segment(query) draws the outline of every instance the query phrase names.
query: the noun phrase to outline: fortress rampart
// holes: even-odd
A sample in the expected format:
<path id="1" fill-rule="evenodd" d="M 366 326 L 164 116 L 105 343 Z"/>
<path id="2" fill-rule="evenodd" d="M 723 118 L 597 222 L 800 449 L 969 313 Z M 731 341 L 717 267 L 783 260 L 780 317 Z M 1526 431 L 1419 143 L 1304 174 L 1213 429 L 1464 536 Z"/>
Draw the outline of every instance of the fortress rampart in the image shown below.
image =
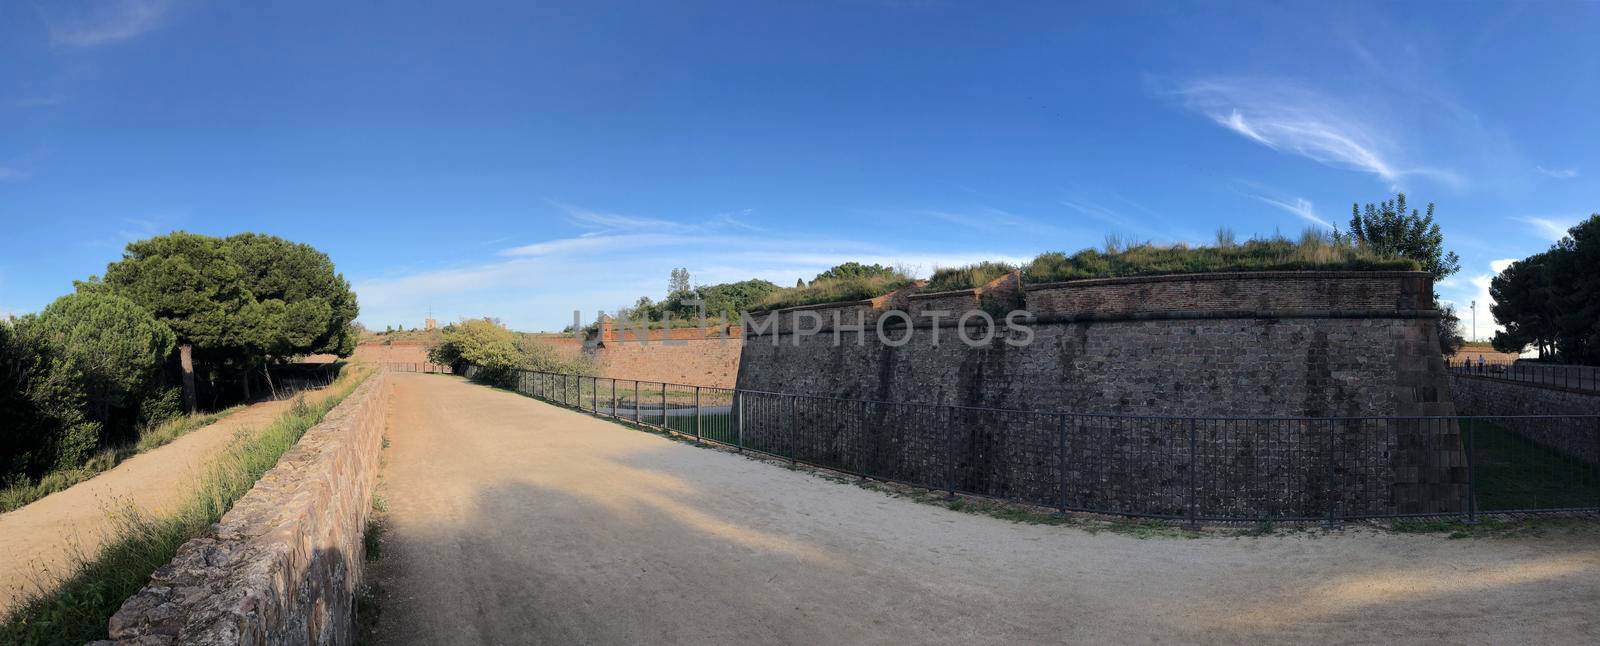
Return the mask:
<path id="1" fill-rule="evenodd" d="M 1032 479 L 1075 479 L 1084 495 L 1116 508 L 1119 496 L 1160 487 L 1176 488 L 1192 480 L 1186 460 L 1140 461 L 1139 453 L 1174 455 L 1192 436 L 1208 456 L 1216 506 L 1258 499 L 1284 515 L 1316 515 L 1329 504 L 1378 513 L 1452 510 L 1463 498 L 1459 433 L 1446 425 L 1381 420 L 1328 422 L 1278 420 L 1249 431 L 1236 418 L 1377 418 L 1454 415 L 1448 378 L 1438 346 L 1430 277 L 1424 272 L 1362 271 L 1279 271 L 1097 279 L 1022 286 L 1018 297 L 983 299 L 985 288 L 923 295 L 914 288 L 869 301 L 816 305 L 758 314 L 746 328 L 736 384 L 742 389 L 853 399 L 1151 419 L 1141 426 L 1125 418 L 1077 431 L 1036 431 L 991 414 L 963 413 L 957 436 L 970 461 L 1000 459 L 993 470 L 960 485 L 971 492 L 1012 495 Z M 887 420 L 870 430 L 839 428 L 839 443 L 818 450 L 899 455 L 926 432 Z M 1093 464 L 1051 465 L 1018 449 L 1074 441 L 1121 466 L 1091 473 Z M 995 323 L 992 338 L 974 347 L 958 337 L 963 318 L 970 339 L 984 333 L 980 310 L 996 315 L 1007 300 L 1032 314 Z M 1353 469 L 1385 486 L 1328 494 Z M 1208 419 L 1197 432 L 1155 418 Z M 934 466 L 904 463 L 909 481 Z M 1258 482 L 1263 492 L 1237 492 Z M 1275 497 L 1275 489 L 1305 493 Z M 806 424 L 830 424 L 822 415 Z M 866 332 L 848 329 L 860 320 Z M 877 328 L 896 343 L 883 343 Z"/>

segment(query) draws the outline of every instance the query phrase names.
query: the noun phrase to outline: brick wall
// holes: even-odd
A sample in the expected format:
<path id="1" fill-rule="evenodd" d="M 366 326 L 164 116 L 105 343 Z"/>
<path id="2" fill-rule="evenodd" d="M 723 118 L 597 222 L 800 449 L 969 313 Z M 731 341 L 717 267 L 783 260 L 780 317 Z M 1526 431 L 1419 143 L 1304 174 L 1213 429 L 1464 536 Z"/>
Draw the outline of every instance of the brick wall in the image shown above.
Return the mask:
<path id="1" fill-rule="evenodd" d="M 628 379 L 731 388 L 736 380 L 741 350 L 740 338 L 724 339 L 683 340 L 671 345 L 654 340 L 644 345 L 636 341 L 614 341 L 589 351 L 597 362 L 601 376 Z"/>
<path id="2" fill-rule="evenodd" d="M 148 586 L 126 601 L 109 622 L 110 637 L 118 644 L 351 644 L 354 639 L 354 595 L 361 580 L 364 557 L 363 535 L 376 480 L 389 390 L 384 372 L 372 376 L 301 438 L 220 521 L 214 534 L 185 542 L 172 562 L 155 571 Z"/>

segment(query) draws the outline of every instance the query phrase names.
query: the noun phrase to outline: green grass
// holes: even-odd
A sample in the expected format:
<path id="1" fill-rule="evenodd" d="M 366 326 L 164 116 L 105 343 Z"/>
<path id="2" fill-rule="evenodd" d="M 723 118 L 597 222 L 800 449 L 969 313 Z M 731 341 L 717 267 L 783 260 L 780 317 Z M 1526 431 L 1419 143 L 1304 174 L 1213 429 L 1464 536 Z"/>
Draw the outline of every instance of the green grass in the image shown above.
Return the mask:
<path id="1" fill-rule="evenodd" d="M 891 274 L 882 274 L 836 279 L 817 279 L 806 286 L 783 289 L 769 294 L 756 306 L 760 310 L 773 310 L 804 305 L 865 300 L 884 295 L 913 283 L 913 278 L 897 271 Z"/>
<path id="2" fill-rule="evenodd" d="M 1081 279 L 1190 273 L 1301 270 L 1417 270 L 1421 266 L 1413 260 L 1379 254 L 1344 237 L 1335 238 L 1332 234 L 1308 229 L 1296 241 L 1278 235 L 1235 243 L 1230 234 L 1220 234 L 1214 246 L 1163 245 L 1125 240 L 1109 235 L 1104 250 L 1086 249 L 1070 255 L 1063 252 L 1042 253 L 1021 269 L 1025 285 Z M 784 289 L 771 293 L 760 302 L 759 309 L 772 310 L 803 305 L 855 301 L 878 297 L 913 283 L 911 275 L 897 274 L 837 280 L 819 279 L 806 286 Z M 1002 262 L 983 262 L 972 265 L 936 270 L 920 292 L 929 293 L 978 287 L 1017 268 Z"/>
<path id="3" fill-rule="evenodd" d="M 1308 230 L 1298 241 L 1278 237 L 1250 240 L 1237 245 L 1223 238 L 1216 246 L 1157 245 L 1148 243 L 1126 244 L 1119 240 L 1108 240 L 1105 250 L 1086 249 L 1069 256 L 1062 252 L 1045 253 L 1035 258 L 1023 271 L 1024 283 L 1036 284 L 1079 279 L 1131 276 L 1211 272 L 1234 272 L 1292 270 L 1415 270 L 1420 267 L 1415 261 L 1379 254 L 1343 239 L 1335 240 L 1330 235 Z"/>
<path id="4" fill-rule="evenodd" d="M 219 412 L 181 416 L 140 430 L 138 439 L 129 445 L 101 449 L 83 465 L 77 468 L 53 471 L 40 478 L 37 482 L 16 484 L 0 490 L 0 513 L 14 510 L 56 492 L 62 491 L 112 468 L 130 457 L 165 445 L 188 433 L 213 423 L 231 414 L 243 406 L 236 406 Z"/>
<path id="5" fill-rule="evenodd" d="M 0 644 L 81 644 L 107 637 L 107 621 L 126 599 L 143 587 L 154 570 L 170 561 L 184 542 L 207 532 L 301 436 L 363 381 L 368 373 L 351 371 L 333 384 L 333 393 L 319 404 L 308 404 L 302 397 L 258 434 L 242 435 L 211 463 L 189 500 L 169 516 L 150 517 L 127 508 L 117 514 L 111 540 L 96 554 L 84 559 L 55 589 L 33 593 L 12 610 L 0 625 Z"/>
<path id="6" fill-rule="evenodd" d="M 939 269 L 934 271 L 927 283 L 920 291 L 924 293 L 931 293 L 970 289 L 982 286 L 1020 268 L 1007 263 L 986 261 L 961 267 Z"/>
<path id="7" fill-rule="evenodd" d="M 1517 433 L 1486 420 L 1476 419 L 1471 421 L 1474 491 L 1479 511 L 1531 509 L 1553 509 L 1600 505 L 1600 469 L 1579 460 L 1533 442 Z M 1469 431 L 1463 421 L 1463 434 Z"/>

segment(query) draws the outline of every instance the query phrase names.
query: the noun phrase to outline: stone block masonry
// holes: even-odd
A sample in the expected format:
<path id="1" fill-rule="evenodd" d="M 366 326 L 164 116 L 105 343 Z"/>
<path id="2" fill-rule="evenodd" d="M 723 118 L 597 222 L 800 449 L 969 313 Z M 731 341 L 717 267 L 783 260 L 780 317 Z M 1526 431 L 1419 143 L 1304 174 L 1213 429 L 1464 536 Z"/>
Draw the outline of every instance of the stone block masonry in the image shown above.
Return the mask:
<path id="1" fill-rule="evenodd" d="M 1451 383 L 1454 399 L 1462 414 L 1482 416 L 1574 415 L 1600 415 L 1600 393 L 1571 390 L 1523 382 L 1476 376 L 1451 375 Z M 1600 418 L 1530 418 L 1492 420 L 1495 424 L 1508 429 L 1534 442 L 1590 464 L 1600 466 Z"/>
<path id="2" fill-rule="evenodd" d="M 216 525 L 212 534 L 190 540 L 181 547 L 173 561 L 157 570 L 146 587 L 126 602 L 109 622 L 110 643 L 147 645 L 162 644 L 352 644 L 355 636 L 354 601 L 365 561 L 363 536 L 378 472 L 389 389 L 384 372 L 373 375 L 304 435 Z"/>
<path id="3" fill-rule="evenodd" d="M 893 420 L 871 425 L 877 436 L 839 424 L 839 440 L 814 443 L 836 451 L 865 442 L 874 455 L 897 455 L 908 447 L 956 445 L 958 455 L 939 457 L 968 473 L 957 486 L 974 493 L 1015 496 L 1018 492 L 1043 504 L 1076 499 L 1093 508 L 1181 514 L 1182 489 L 1197 481 L 1199 503 L 1226 515 L 1317 516 L 1331 505 L 1348 515 L 1454 511 L 1466 499 L 1460 438 L 1454 427 L 1382 421 L 1334 425 L 1284 421 L 1255 423 L 1221 418 L 1264 417 L 1285 418 L 1454 416 L 1448 379 L 1438 347 L 1430 277 L 1424 272 L 1294 271 L 1200 274 L 1086 280 L 1023 286 L 1020 301 L 1033 316 L 1023 332 L 999 324 L 992 339 L 974 347 L 957 338 L 956 317 L 983 304 L 972 293 L 910 294 L 911 309 L 959 310 L 936 325 L 914 317 L 910 330 L 893 318 L 887 337 L 909 339 L 902 346 L 882 343 L 875 332 L 845 332 L 835 344 L 830 305 L 807 306 L 807 319 L 823 321 L 819 334 L 796 335 L 799 308 L 777 311 L 777 324 L 747 329 L 736 382 L 739 389 L 877 401 L 1068 413 L 1064 431 L 1030 418 L 1026 425 L 1003 413 L 961 412 L 951 440 L 922 437 L 947 421 L 903 427 Z M 837 304 L 844 325 L 879 320 L 883 307 L 866 301 Z M 907 481 L 943 481 L 938 464 L 910 462 L 892 467 Z M 1155 418 L 1210 418 L 1195 429 Z M 1025 348 L 1005 343 L 1032 336 Z M 1124 416 L 1148 420 L 1102 419 L 1094 416 Z"/>

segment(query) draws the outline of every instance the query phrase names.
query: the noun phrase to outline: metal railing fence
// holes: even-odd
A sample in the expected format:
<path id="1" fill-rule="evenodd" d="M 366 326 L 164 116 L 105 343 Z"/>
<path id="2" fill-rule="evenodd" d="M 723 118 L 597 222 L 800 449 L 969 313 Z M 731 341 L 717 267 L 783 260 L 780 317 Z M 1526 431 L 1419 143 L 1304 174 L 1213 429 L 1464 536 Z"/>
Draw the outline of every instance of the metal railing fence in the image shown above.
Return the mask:
<path id="1" fill-rule="evenodd" d="M 452 374 L 453 370 L 450 365 L 425 362 L 383 362 L 381 365 L 385 368 L 398 372 L 414 372 L 448 374 Z"/>
<path id="2" fill-rule="evenodd" d="M 1099 415 L 850 399 L 517 370 L 510 387 L 538 399 L 686 437 L 874 479 L 1074 511 L 1201 521 L 1340 520 L 1409 516 L 1458 516 L 1472 520 L 1482 513 L 1600 511 L 1600 415 L 1286 418 Z M 477 377 L 471 365 L 463 374 Z"/>
<path id="3" fill-rule="evenodd" d="M 1494 378 L 1583 391 L 1600 391 L 1600 367 L 1593 366 L 1550 364 L 1521 361 L 1514 362 L 1498 361 L 1487 361 L 1480 363 L 1469 358 L 1461 362 L 1447 364 L 1451 374 Z"/>

